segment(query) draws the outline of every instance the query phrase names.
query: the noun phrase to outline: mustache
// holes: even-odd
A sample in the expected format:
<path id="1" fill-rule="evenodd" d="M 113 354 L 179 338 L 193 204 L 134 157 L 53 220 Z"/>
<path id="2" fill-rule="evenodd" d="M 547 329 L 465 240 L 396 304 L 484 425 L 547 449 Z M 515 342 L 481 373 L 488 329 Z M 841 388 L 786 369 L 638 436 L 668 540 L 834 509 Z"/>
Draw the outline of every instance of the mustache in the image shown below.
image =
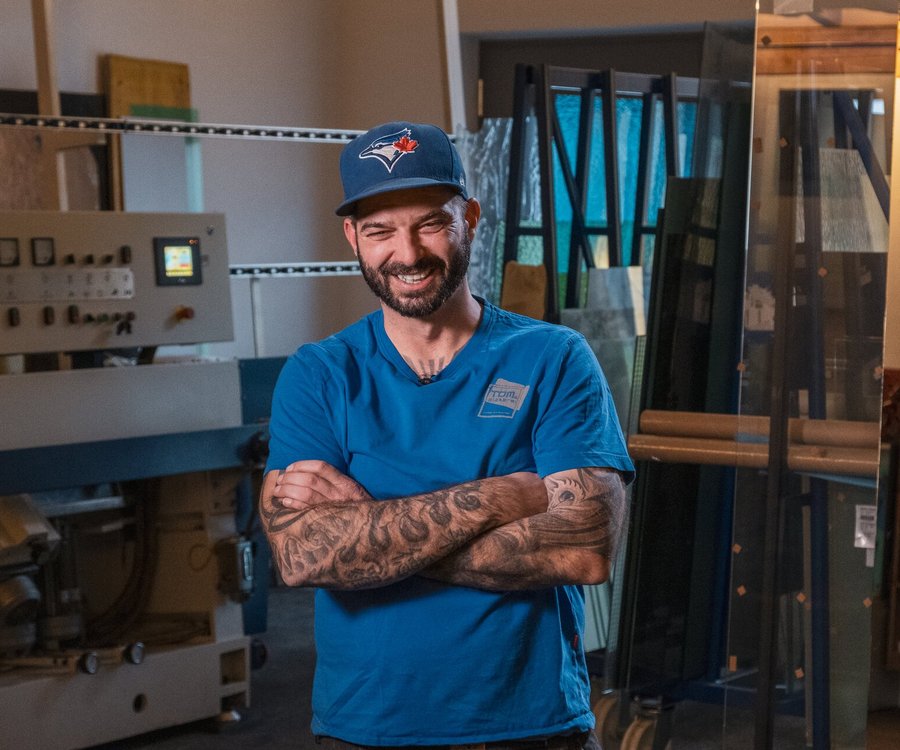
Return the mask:
<path id="1" fill-rule="evenodd" d="M 433 270 L 442 270 L 446 268 L 446 264 L 440 259 L 432 256 L 418 260 L 414 265 L 408 265 L 395 262 L 384 265 L 379 270 L 382 274 L 391 275 L 412 275 L 418 273 L 424 273 Z"/>

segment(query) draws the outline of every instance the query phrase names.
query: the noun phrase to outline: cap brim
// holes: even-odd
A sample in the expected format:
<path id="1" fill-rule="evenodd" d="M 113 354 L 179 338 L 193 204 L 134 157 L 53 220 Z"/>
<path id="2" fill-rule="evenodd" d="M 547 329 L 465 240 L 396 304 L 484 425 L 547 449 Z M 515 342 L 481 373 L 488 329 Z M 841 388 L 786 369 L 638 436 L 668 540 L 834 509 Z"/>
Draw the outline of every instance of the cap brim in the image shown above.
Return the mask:
<path id="1" fill-rule="evenodd" d="M 347 199 L 334 211 L 337 216 L 347 216 L 354 213 L 356 205 L 360 200 L 382 194 L 406 189 L 439 186 L 444 186 L 450 188 L 460 195 L 466 196 L 465 189 L 459 183 L 418 177 L 388 180 L 373 186 Z"/>

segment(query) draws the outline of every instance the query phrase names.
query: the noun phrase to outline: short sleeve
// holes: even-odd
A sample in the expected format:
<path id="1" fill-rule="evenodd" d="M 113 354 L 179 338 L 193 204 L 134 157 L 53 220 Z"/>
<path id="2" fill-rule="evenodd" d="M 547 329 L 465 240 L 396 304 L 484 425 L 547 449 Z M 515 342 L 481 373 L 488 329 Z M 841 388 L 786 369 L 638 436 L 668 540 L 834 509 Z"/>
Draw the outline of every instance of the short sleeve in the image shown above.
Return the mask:
<path id="1" fill-rule="evenodd" d="M 610 389 L 596 357 L 580 334 L 574 333 L 557 347 L 560 356 L 549 357 L 538 397 L 539 411 L 533 434 L 534 457 L 538 472 L 542 476 L 569 469 L 590 466 L 610 468 L 621 471 L 628 483 L 634 479 L 634 467 L 628 453 Z"/>
<path id="2" fill-rule="evenodd" d="M 266 470 L 283 469 L 294 461 L 312 459 L 324 460 L 341 471 L 346 471 L 346 459 L 336 436 L 339 425 L 335 407 L 342 402 L 332 391 L 337 387 L 333 379 L 329 377 L 329 370 L 316 351 L 316 344 L 303 346 L 287 360 L 279 376 L 274 390 L 269 428 L 269 454 Z"/>

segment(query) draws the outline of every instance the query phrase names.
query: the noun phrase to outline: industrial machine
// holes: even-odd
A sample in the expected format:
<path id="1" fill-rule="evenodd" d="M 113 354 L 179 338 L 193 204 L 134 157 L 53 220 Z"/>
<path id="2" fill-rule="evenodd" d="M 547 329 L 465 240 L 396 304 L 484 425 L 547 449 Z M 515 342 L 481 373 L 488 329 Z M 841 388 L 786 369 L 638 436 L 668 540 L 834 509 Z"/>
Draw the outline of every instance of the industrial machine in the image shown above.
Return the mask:
<path id="1" fill-rule="evenodd" d="M 253 543 L 235 521 L 238 503 L 252 496 L 250 478 L 260 444 L 258 426 L 242 424 L 240 363 L 191 355 L 157 358 L 157 347 L 232 340 L 233 330 L 224 217 L 218 214 L 0 211 L 0 638 L 0 735 L 4 748 L 80 748 L 202 718 L 234 719 L 249 702 L 250 638 L 245 633 L 241 607 L 253 590 Z"/>

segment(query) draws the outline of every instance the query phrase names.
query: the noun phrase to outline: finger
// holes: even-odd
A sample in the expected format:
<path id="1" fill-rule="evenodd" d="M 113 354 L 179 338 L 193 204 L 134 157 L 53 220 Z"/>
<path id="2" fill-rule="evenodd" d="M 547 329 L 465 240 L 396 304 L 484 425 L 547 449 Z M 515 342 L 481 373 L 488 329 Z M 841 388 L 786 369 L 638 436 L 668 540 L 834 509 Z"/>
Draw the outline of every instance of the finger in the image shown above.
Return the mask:
<path id="1" fill-rule="evenodd" d="M 289 471 L 297 471 L 316 475 L 321 477 L 325 480 L 333 483 L 341 478 L 346 476 L 332 465 L 324 461 L 315 459 L 309 459 L 295 462 L 289 465 L 286 470 Z"/>
<path id="2" fill-rule="evenodd" d="M 328 478 L 318 474 L 300 470 L 293 470 L 289 467 L 278 480 L 275 485 L 275 491 L 279 492 L 284 488 L 294 488 L 305 489 L 335 501 L 346 499 L 346 488 L 342 488 L 340 482 L 332 482 Z"/>
<path id="3" fill-rule="evenodd" d="M 299 472 L 305 476 L 300 481 L 319 491 L 336 501 L 370 499 L 371 495 L 367 492 L 363 486 L 325 461 L 317 460 L 302 460 L 287 466 L 287 472 Z"/>
<path id="4" fill-rule="evenodd" d="M 280 478 L 284 474 L 283 470 L 271 470 L 265 476 L 260 491 L 260 503 L 267 503 L 274 494 Z"/>

